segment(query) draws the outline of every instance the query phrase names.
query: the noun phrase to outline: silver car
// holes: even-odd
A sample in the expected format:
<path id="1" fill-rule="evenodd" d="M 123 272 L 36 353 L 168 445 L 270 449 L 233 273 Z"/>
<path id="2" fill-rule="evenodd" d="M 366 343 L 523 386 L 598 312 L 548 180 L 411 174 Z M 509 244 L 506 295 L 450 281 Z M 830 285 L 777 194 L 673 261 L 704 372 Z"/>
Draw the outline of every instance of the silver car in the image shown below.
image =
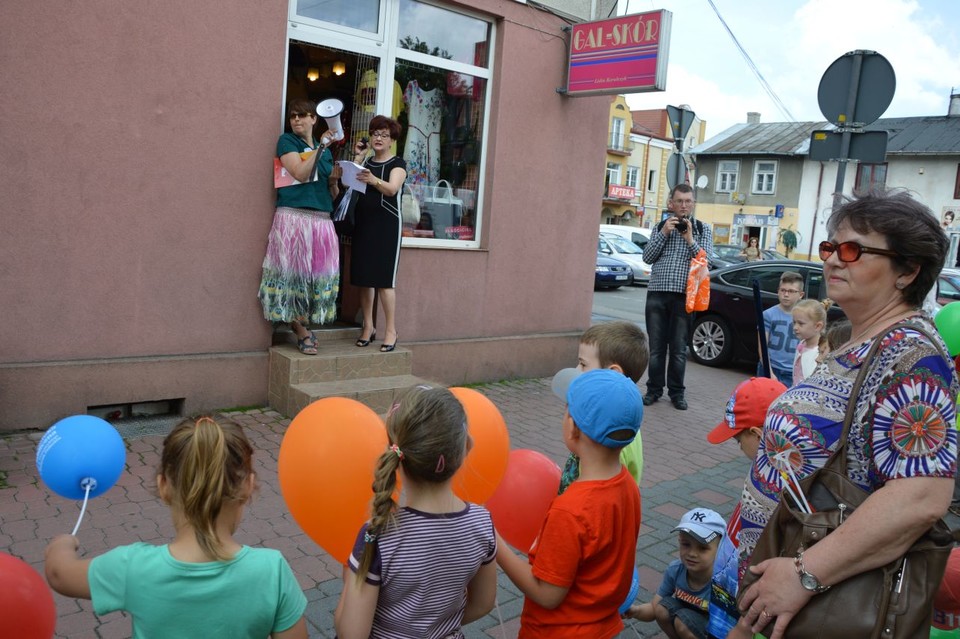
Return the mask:
<path id="1" fill-rule="evenodd" d="M 648 284 L 650 279 L 651 266 L 643 261 L 643 250 L 630 241 L 615 235 L 600 233 L 598 241 L 598 252 L 628 263 L 632 268 L 634 276 L 634 284 Z"/>

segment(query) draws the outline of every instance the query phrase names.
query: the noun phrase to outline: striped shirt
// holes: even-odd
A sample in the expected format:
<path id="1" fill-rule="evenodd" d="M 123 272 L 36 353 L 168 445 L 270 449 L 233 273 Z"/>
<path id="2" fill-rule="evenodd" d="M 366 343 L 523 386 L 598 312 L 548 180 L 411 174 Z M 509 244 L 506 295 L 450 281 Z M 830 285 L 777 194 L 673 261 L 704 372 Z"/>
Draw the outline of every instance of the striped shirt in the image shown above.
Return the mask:
<path id="1" fill-rule="evenodd" d="M 693 244 L 688 246 L 685 239 L 676 230 L 667 236 L 662 233 L 662 223 L 653 228 L 650 239 L 643 250 L 643 260 L 652 266 L 648 290 L 652 292 L 664 292 L 685 293 L 689 276 L 690 261 L 703 248 L 709 255 L 713 250 L 712 231 L 708 225 L 689 219 L 693 226 Z"/>
<path id="2" fill-rule="evenodd" d="M 493 561 L 496 555 L 496 542 L 493 524 L 489 512 L 481 506 L 469 503 L 461 512 L 434 515 L 402 507 L 396 514 L 395 521 L 387 527 L 375 542 L 376 552 L 365 582 L 380 587 L 377 607 L 370 639 L 434 639 L 462 637 L 460 628 L 466 603 L 466 588 L 481 566 Z M 357 572 L 364 545 L 365 523 L 359 534 L 349 561 L 350 570 Z"/>

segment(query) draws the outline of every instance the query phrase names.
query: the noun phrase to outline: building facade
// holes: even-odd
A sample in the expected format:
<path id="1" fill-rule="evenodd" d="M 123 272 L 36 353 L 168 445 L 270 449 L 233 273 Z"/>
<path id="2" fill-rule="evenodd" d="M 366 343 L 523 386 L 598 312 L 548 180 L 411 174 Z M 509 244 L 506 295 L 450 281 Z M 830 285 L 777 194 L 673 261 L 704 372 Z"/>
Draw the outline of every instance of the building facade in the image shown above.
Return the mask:
<path id="1" fill-rule="evenodd" d="M 408 227 L 404 231 L 397 286 L 399 341 L 412 351 L 414 374 L 450 384 L 549 374 L 575 360 L 578 334 L 589 325 L 595 244 L 596 186 L 603 179 L 600 161 L 571 163 L 574 152 L 602 158 L 609 99 L 562 97 L 567 49 L 565 26 L 610 2 L 566 2 L 558 12 L 546 5 L 504 0 L 254 3 L 230 6 L 179 1 L 135 6 L 111 0 L 58 6 L 10 5 L 0 30 L 9 51 L 25 52 L 0 63 L 11 88 L 0 97 L 6 123 L 1 131 L 5 232 L 0 238 L 5 267 L 0 275 L 7 298 L 5 321 L 0 326 L 0 429 L 42 428 L 65 416 L 104 406 L 164 402 L 184 413 L 243 405 L 263 405 L 267 402 L 268 352 L 275 332 L 258 307 L 257 286 L 274 207 L 272 160 L 290 98 L 339 99 L 347 145 L 362 135 L 373 113 L 393 114 L 405 127 L 396 151 L 407 160 L 420 206 L 438 213 L 431 229 Z M 340 321 L 355 323 L 357 296 L 345 274 Z M 56 47 L 36 48 L 32 34 L 40 23 Z M 411 155 L 414 134 L 422 154 Z"/>

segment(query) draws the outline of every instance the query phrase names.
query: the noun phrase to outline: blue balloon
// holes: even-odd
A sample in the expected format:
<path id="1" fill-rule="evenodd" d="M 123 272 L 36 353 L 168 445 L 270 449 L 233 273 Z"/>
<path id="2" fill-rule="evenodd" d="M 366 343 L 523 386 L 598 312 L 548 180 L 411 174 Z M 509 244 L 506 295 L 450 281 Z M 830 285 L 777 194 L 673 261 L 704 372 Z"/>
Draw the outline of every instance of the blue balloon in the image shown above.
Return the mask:
<path id="1" fill-rule="evenodd" d="M 90 485 L 90 497 L 99 496 L 111 488 L 119 478 L 125 466 L 126 449 L 122 438 L 113 426 L 104 420 L 90 415 L 75 415 L 58 421 L 45 433 L 38 446 L 36 458 L 37 469 L 43 481 L 51 490 L 68 499 L 84 499 L 86 486 Z"/>
<path id="2" fill-rule="evenodd" d="M 626 614 L 630 607 L 635 601 L 639 591 L 640 584 L 638 571 L 636 567 L 634 567 L 630 590 L 626 599 L 619 609 L 619 614 L 622 616 Z"/>

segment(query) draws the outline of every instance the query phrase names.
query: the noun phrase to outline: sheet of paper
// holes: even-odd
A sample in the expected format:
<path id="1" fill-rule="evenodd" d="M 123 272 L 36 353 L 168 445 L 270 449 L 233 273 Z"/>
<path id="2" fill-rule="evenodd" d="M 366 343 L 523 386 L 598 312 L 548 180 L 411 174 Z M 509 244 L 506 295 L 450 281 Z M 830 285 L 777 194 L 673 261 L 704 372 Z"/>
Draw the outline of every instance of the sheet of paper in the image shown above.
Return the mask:
<path id="1" fill-rule="evenodd" d="M 345 186 L 350 187 L 359 192 L 366 193 L 367 184 L 358 180 L 357 175 L 366 168 L 352 161 L 345 160 L 341 160 L 336 163 L 342 167 L 343 173 L 341 180 Z"/>

